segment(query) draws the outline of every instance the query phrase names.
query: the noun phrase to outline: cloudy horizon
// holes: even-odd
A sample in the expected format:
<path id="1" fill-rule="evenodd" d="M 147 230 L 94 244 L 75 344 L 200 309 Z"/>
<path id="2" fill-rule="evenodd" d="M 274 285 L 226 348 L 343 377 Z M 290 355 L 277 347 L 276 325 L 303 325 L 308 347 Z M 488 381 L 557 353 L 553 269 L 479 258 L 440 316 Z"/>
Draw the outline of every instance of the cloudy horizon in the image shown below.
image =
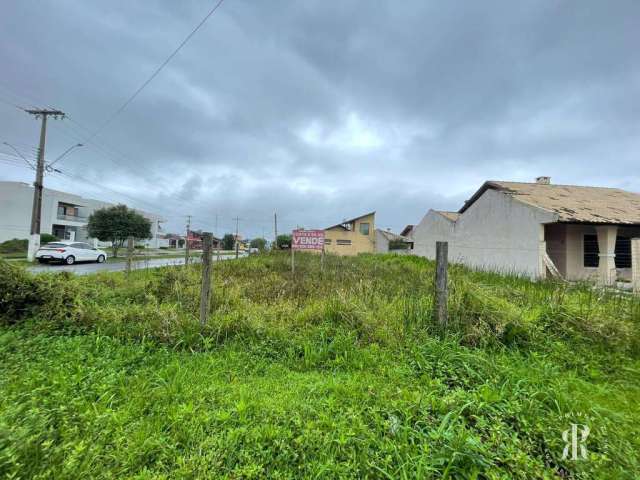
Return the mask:
<path id="1" fill-rule="evenodd" d="M 552 183 L 608 186 L 640 192 L 640 174 L 636 168 L 640 136 L 640 61 L 635 51 L 640 43 L 640 4 L 636 2 L 408 2 L 260 2 L 227 0 L 139 96 L 92 140 L 91 136 L 153 72 L 213 6 L 212 1 L 90 2 L 66 0 L 51 2 L 24 1 L 7 4 L 0 22 L 0 59 L 4 68 L 0 81 L 0 179 L 33 183 L 33 173 L 2 142 L 8 142 L 33 159 L 39 136 L 39 122 L 16 107 L 58 107 L 70 116 L 49 123 L 46 156 L 51 161 L 76 142 L 86 143 L 57 164 L 64 175 L 47 175 L 44 186 L 159 213 L 167 219 L 165 231 L 182 231 L 186 214 L 194 216 L 193 227 L 213 231 L 217 214 L 219 235 L 233 230 L 238 216 L 243 235 L 273 237 L 273 212 L 278 212 L 280 233 L 295 227 L 322 228 L 375 209 L 377 227 L 399 231 L 407 224 L 416 224 L 430 208 L 455 210 L 487 179 L 531 181 L 540 174 L 552 177 Z"/>

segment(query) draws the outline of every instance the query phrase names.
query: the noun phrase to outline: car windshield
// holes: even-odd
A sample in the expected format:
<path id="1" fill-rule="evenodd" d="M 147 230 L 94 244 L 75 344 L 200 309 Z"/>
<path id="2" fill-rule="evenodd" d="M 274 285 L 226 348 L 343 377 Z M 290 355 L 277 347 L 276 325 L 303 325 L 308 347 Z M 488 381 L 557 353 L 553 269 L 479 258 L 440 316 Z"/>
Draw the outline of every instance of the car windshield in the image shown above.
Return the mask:
<path id="1" fill-rule="evenodd" d="M 48 243 L 43 247 L 50 248 L 58 248 L 65 247 L 66 245 L 62 243 L 58 243 L 52 242 L 54 243 Z"/>

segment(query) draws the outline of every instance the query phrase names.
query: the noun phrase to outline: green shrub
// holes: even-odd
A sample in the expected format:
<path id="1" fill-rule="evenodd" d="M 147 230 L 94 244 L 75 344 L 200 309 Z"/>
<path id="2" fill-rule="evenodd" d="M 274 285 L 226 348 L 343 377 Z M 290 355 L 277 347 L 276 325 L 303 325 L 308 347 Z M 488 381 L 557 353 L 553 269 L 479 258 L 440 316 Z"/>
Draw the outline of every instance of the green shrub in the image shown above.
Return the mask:
<path id="1" fill-rule="evenodd" d="M 0 243 L 0 253 L 6 254 L 17 253 L 27 253 L 28 247 L 28 239 L 14 239 L 16 238 Z"/>
<path id="2" fill-rule="evenodd" d="M 55 236 L 51 234 L 46 233 L 42 233 L 41 235 L 40 233 L 40 244 L 44 244 L 57 241 L 60 240 Z"/>
<path id="3" fill-rule="evenodd" d="M 22 269 L 0 259 L 0 323 L 7 325 L 19 323 L 26 319 L 37 319 L 47 326 L 61 326 L 72 325 L 82 317 L 80 293 L 78 289 L 78 284 L 72 276 L 65 272 L 56 275 L 34 276 L 29 274 Z"/>

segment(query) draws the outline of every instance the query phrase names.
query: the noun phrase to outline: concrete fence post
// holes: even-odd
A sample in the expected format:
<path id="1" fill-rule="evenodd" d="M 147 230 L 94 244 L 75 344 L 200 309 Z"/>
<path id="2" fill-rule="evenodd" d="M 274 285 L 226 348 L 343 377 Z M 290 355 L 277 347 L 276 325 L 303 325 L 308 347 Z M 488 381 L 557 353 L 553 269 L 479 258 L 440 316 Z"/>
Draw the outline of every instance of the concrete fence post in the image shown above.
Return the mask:
<path id="1" fill-rule="evenodd" d="M 436 241 L 436 260 L 435 283 L 434 305 L 435 317 L 437 323 L 443 330 L 447 327 L 448 319 L 447 303 L 448 297 L 448 288 L 447 284 L 448 278 L 448 274 L 447 270 L 448 264 L 448 242 Z"/>
<path id="2" fill-rule="evenodd" d="M 632 283 L 634 292 L 640 294 L 640 238 L 633 238 L 631 241 L 632 268 Z"/>
<path id="3" fill-rule="evenodd" d="M 205 326 L 207 321 L 210 302 L 211 278 L 212 242 L 212 234 L 206 231 L 203 235 L 202 269 L 201 297 L 200 300 L 200 321 L 201 327 Z"/>

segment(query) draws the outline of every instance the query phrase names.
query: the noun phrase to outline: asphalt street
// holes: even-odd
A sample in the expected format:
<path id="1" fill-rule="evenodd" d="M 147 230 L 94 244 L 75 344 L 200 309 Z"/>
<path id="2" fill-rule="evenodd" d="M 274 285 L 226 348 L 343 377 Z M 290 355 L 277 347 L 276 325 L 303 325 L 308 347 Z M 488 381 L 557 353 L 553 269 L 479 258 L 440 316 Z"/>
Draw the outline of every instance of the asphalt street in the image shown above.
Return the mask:
<path id="1" fill-rule="evenodd" d="M 92 262 L 77 263 L 73 265 L 50 264 L 28 267 L 27 270 L 33 273 L 57 273 L 66 271 L 81 275 L 93 274 L 101 272 L 107 272 L 122 271 L 126 269 L 126 262 L 107 263 L 100 264 Z M 184 265 L 184 258 L 175 258 L 159 259 L 140 260 L 133 262 L 132 267 L 134 269 L 157 268 L 158 267 L 176 265 Z M 219 257 L 223 260 L 236 258 L 232 255 Z M 193 258 L 192 262 L 200 263 L 200 258 Z M 215 263 L 216 259 L 214 255 L 212 259 Z"/>

